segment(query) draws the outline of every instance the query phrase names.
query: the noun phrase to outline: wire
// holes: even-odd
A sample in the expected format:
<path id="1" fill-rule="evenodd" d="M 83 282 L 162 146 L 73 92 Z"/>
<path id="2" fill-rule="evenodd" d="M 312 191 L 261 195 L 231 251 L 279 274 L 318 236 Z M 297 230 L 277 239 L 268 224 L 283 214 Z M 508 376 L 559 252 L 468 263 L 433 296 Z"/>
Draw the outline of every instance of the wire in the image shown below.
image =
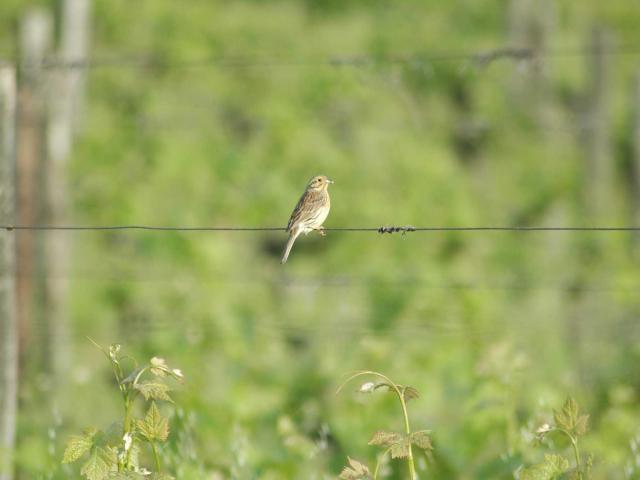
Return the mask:
<path id="1" fill-rule="evenodd" d="M 0 225 L 0 229 L 8 231 L 19 230 L 44 231 L 93 231 L 126 230 L 174 231 L 183 231 L 187 232 L 192 231 L 285 231 L 286 227 L 185 227 L 163 226 L 134 225 L 90 226 L 66 225 Z"/>
<path id="2" fill-rule="evenodd" d="M 470 232 L 487 231 L 498 232 L 502 231 L 519 232 L 570 232 L 574 231 L 587 232 L 640 232 L 640 227 L 634 226 L 505 226 L 471 226 L 415 227 L 405 226 L 355 227 L 346 227 L 324 228 L 324 231 L 345 232 L 375 232 L 381 234 L 420 232 Z M 220 231 L 241 232 L 268 231 L 286 231 L 286 227 L 219 227 L 197 226 L 193 227 L 183 226 L 120 225 L 95 225 L 91 226 L 73 225 L 19 225 L 1 224 L 0 229 L 8 231 L 100 231 L 127 230 L 168 231 L 190 232 L 195 231 L 216 232 Z"/>
<path id="3" fill-rule="evenodd" d="M 640 45 L 622 45 L 604 50 L 591 48 L 560 48 L 541 51 L 533 48 L 506 46 L 484 51 L 423 54 L 391 54 L 379 57 L 363 55 L 345 56 L 339 55 L 322 58 L 299 58 L 240 56 L 236 57 L 208 56 L 198 58 L 171 60 L 167 61 L 160 57 L 151 55 L 128 55 L 98 58 L 65 59 L 47 58 L 41 64 L 21 63 L 22 68 L 67 69 L 91 69 L 100 67 L 117 68 L 152 68 L 150 69 L 211 67 L 222 68 L 276 67 L 366 67 L 387 64 L 398 64 L 417 65 L 449 61 L 468 61 L 484 67 L 497 60 L 503 59 L 535 61 L 543 57 L 577 57 L 590 55 L 596 52 L 611 55 L 640 55 Z"/>

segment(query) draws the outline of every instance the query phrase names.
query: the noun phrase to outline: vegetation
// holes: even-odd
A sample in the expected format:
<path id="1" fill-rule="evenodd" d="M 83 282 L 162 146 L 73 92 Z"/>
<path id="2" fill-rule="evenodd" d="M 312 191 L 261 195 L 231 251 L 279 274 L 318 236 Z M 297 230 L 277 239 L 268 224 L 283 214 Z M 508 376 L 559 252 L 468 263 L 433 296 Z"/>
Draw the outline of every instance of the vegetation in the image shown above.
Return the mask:
<path id="1" fill-rule="evenodd" d="M 152 474 L 152 470 L 141 466 L 140 459 L 142 451 L 141 444 L 148 444 L 153 454 L 155 473 L 152 478 L 169 480 L 173 477 L 162 472 L 158 444 L 167 441 L 169 434 L 169 419 L 161 414 L 157 401 L 173 403 L 169 394 L 170 386 L 164 381 L 168 376 L 182 382 L 184 374 L 178 369 L 170 369 L 163 358 L 153 357 L 147 364 L 139 366 L 133 357 L 120 355 L 120 344 L 112 344 L 107 351 L 96 344 L 103 352 L 111 364 L 115 379 L 122 396 L 123 406 L 123 420 L 113 423 L 104 431 L 91 427 L 85 429 L 82 435 L 71 436 L 67 443 L 63 458 L 63 463 L 73 463 L 88 454 L 88 458 L 79 472 L 88 480 L 102 480 L 108 478 L 129 479 L 144 478 Z M 134 411 L 136 397 L 142 399 L 148 407 L 143 418 L 136 418 Z M 130 372 L 126 372 L 124 366 L 127 362 L 134 365 Z M 152 377 L 148 381 L 145 376 Z"/>
<path id="2" fill-rule="evenodd" d="M 640 412 L 639 242 L 633 234 L 609 232 L 463 232 L 351 233 L 328 230 L 326 237 L 301 237 L 285 267 L 278 262 L 287 236 L 282 232 L 54 232 L 71 248 L 71 262 L 61 279 L 36 271 L 37 282 L 69 281 L 67 338 L 52 338 L 44 327 L 47 308 L 36 308 L 23 352 L 16 466 L 20 479 L 73 479 L 90 458 L 130 473 L 136 464 L 117 456 L 125 448 L 123 402 L 129 401 L 131 437 L 141 448 L 139 467 L 185 479 L 322 479 L 338 477 L 350 457 L 373 472 L 379 458 L 378 478 L 407 479 L 408 461 L 380 457 L 392 444 L 366 445 L 377 428 L 407 435 L 400 422 L 397 395 L 334 396 L 340 374 L 365 368 L 409 384 L 423 394 L 409 403 L 412 424 L 433 430 L 433 451 L 412 451 L 418 476 L 429 479 L 512 479 L 542 463 L 567 476 L 574 470 L 595 479 L 638 479 Z M 628 0 L 557 2 L 254 0 L 176 2 L 172 0 L 94 0 L 91 56 L 104 62 L 88 70 L 83 115 L 68 174 L 69 223 L 89 225 L 283 226 L 310 176 L 330 175 L 332 208 L 325 227 L 568 225 L 628 225 L 636 223 L 637 180 L 632 132 L 640 9 Z M 126 379 L 136 365 L 122 360 L 122 375 L 114 383 L 112 363 L 102 364 L 87 336 L 104 345 L 121 341 L 133 358 L 163 357 L 180 366 L 189 382 L 171 395 L 176 404 L 146 396 Z M 601 24 L 627 53 L 607 55 L 606 119 L 589 117 L 594 88 L 592 25 Z M 19 20 L 33 4 L 55 11 L 55 0 L 3 0 L 0 4 L 0 52 L 16 57 Z M 516 31 L 545 34 L 546 53 L 534 59 L 465 56 L 531 40 L 512 33 Z M 546 416 L 570 394 L 590 413 L 588 435 Z M 90 425 L 107 425 L 120 417 L 123 432 L 80 435 L 87 450 L 75 464 L 60 465 L 68 438 Z M 598 177 L 590 168 L 590 147 L 597 125 L 607 125 L 605 156 L 610 170 Z M 141 426 L 154 404 L 172 428 L 165 441 L 144 436 Z M 63 379 L 54 380 L 48 367 L 51 349 L 62 348 L 68 357 Z M 546 422 L 552 428 L 538 444 L 535 431 Z M 140 381 L 156 382 L 149 363 Z M 595 209 L 593 181 L 604 187 Z M 515 4 L 529 5 L 515 22 Z"/>
<path id="3" fill-rule="evenodd" d="M 575 400 L 569 397 L 560 411 L 554 412 L 554 424 L 550 425 L 546 423 L 540 426 L 536 432 L 539 440 L 543 440 L 554 432 L 559 432 L 569 440 L 573 451 L 575 462 L 574 466 L 570 468 L 570 461 L 561 455 L 555 454 L 545 454 L 543 461 L 522 471 L 519 478 L 523 480 L 542 480 L 558 478 L 564 476 L 571 479 L 580 480 L 587 479 L 591 477 L 592 457 L 588 456 L 586 460 L 582 460 L 578 444 L 579 438 L 583 436 L 587 431 L 589 415 L 579 413 L 579 408 Z"/>
<path id="4" fill-rule="evenodd" d="M 376 431 L 368 444 L 386 448 L 377 462 L 373 474 L 373 479 L 377 480 L 380 467 L 380 461 L 390 454 L 393 459 L 406 459 L 410 479 L 417 479 L 413 451 L 413 446 L 426 451 L 433 450 L 429 430 L 411 431 L 407 407 L 408 401 L 419 396 L 418 392 L 414 387 L 398 385 L 381 373 L 368 371 L 361 371 L 349 376 L 341 386 L 339 390 L 350 381 L 358 377 L 366 375 L 376 377 L 382 380 L 377 382 L 367 382 L 361 385 L 359 391 L 363 393 L 371 393 L 381 388 L 386 389 L 396 395 L 401 406 L 405 429 L 404 433 L 381 430 Z M 339 477 L 345 480 L 354 480 L 370 478 L 368 468 L 359 462 L 349 458 L 349 466 L 345 467 Z"/>

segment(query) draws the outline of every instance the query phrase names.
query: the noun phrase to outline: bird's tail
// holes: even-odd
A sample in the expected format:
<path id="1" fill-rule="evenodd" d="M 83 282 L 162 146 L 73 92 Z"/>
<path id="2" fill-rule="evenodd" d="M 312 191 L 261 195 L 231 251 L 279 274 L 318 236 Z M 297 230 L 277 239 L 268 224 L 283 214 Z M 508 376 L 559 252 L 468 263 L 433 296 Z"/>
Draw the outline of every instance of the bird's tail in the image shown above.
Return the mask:
<path id="1" fill-rule="evenodd" d="M 293 229 L 290 233 L 281 261 L 282 264 L 286 263 L 287 260 L 294 243 L 297 237 L 300 233 L 301 231 L 298 229 Z"/>

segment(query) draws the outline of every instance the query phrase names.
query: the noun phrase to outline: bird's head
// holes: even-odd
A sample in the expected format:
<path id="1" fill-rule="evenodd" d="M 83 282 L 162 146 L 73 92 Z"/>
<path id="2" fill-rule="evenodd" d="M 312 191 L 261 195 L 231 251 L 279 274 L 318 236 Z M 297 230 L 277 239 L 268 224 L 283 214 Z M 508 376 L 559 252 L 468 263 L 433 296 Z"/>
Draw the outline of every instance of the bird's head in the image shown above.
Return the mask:
<path id="1" fill-rule="evenodd" d="M 329 184 L 334 183 L 334 182 L 323 175 L 319 175 L 312 178 L 309 182 L 307 186 L 307 190 L 319 191 L 327 189 Z"/>

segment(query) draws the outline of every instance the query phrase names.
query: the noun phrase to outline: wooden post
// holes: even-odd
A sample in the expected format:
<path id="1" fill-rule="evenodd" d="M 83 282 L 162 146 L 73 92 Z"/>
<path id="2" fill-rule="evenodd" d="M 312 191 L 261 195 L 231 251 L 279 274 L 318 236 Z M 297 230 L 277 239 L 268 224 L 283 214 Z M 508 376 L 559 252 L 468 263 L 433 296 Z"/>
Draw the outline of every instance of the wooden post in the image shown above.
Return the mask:
<path id="1" fill-rule="evenodd" d="M 85 62 L 88 56 L 91 12 L 91 0 L 64 0 L 62 8 L 62 32 L 60 50 L 61 59 L 65 62 Z M 78 130 L 83 109 L 84 92 L 86 80 L 86 68 L 67 69 L 64 73 L 67 79 L 63 82 L 68 85 L 68 102 L 66 102 L 67 114 L 70 118 L 71 129 L 74 133 Z"/>
<path id="2" fill-rule="evenodd" d="M 640 226 L 640 69 L 634 77 L 632 97 L 633 120 L 632 133 L 633 159 L 632 170 L 633 174 L 632 183 L 632 210 L 631 215 L 632 225 L 636 226 Z M 634 253 L 640 254 L 640 233 L 636 232 L 634 236 Z"/>
<path id="3" fill-rule="evenodd" d="M 62 9 L 60 50 L 56 57 L 60 64 L 52 68 L 47 129 L 47 174 L 45 184 L 47 203 L 47 223 L 55 225 L 65 224 L 69 217 L 67 193 L 68 189 L 66 174 L 73 136 L 74 126 L 77 122 L 81 92 L 81 88 L 84 83 L 84 68 L 75 68 L 72 64 L 86 59 L 90 8 L 88 0 L 64 0 Z M 68 323 L 66 303 L 68 288 L 67 274 L 71 249 L 70 238 L 59 232 L 47 235 L 45 245 L 45 266 L 47 277 L 45 284 L 45 309 L 50 329 L 51 365 L 55 384 L 59 384 L 67 365 Z"/>
<path id="4" fill-rule="evenodd" d="M 545 0 L 510 0 L 508 15 L 508 43 L 510 47 L 527 49 L 531 52 L 530 56 L 517 64 L 511 77 L 510 86 L 511 96 L 515 104 L 526 113 L 530 113 L 534 120 L 543 127 L 548 124 L 553 113 L 550 91 L 550 81 L 548 77 L 548 66 L 544 61 L 544 55 L 549 46 L 556 15 L 553 1 Z"/>
<path id="5" fill-rule="evenodd" d="M 610 37 L 603 27 L 597 26 L 591 30 L 588 49 L 589 53 L 587 67 L 588 86 L 584 96 L 584 103 L 581 115 L 581 141 L 585 156 L 583 172 L 582 192 L 584 220 L 584 225 L 600 225 L 606 223 L 613 204 L 613 162 L 610 143 L 610 92 L 611 86 L 609 50 L 611 46 Z M 602 237 L 593 236 L 576 251 L 577 261 L 573 293 L 573 314 L 569 316 L 567 327 L 568 346 L 574 350 L 578 373 L 583 381 L 587 381 L 589 366 L 585 360 L 584 335 L 600 313 L 600 305 L 584 290 L 584 284 L 589 282 L 593 269 L 587 266 L 593 255 L 593 248 L 602 249 Z"/>
<path id="6" fill-rule="evenodd" d="M 584 199 L 586 213 L 590 218 L 587 222 L 594 224 L 604 218 L 612 205 L 613 162 L 611 156 L 610 133 L 610 98 L 611 84 L 610 59 L 607 53 L 611 46 L 610 34 L 602 26 L 595 26 L 591 33 L 588 69 L 589 85 L 585 97 L 586 104 L 584 110 L 582 124 L 583 134 L 582 138 L 585 149 L 586 162 L 585 166 Z"/>
<path id="7" fill-rule="evenodd" d="M 23 225 L 38 224 L 41 199 L 39 194 L 43 168 L 45 109 L 43 89 L 44 81 L 43 63 L 50 45 L 52 21 L 51 16 L 44 10 L 36 9 L 27 13 L 21 26 L 20 37 L 20 78 L 18 96 L 17 155 L 17 223 Z M 17 250 L 17 277 L 16 281 L 17 295 L 18 322 L 20 334 L 20 351 L 23 361 L 29 340 L 30 327 L 34 322 L 34 311 L 36 284 L 35 279 L 37 250 L 34 233 L 27 231 L 16 232 Z"/>
<path id="8" fill-rule="evenodd" d="M 15 251 L 14 232 L 1 231 L 0 236 L 0 480 L 11 480 L 13 476 L 13 454 L 16 428 L 18 377 L 18 337 L 15 286 Z M 0 217 L 2 223 L 13 224 L 16 218 L 15 211 L 15 109 L 16 101 L 15 70 L 12 66 L 0 63 Z"/>

